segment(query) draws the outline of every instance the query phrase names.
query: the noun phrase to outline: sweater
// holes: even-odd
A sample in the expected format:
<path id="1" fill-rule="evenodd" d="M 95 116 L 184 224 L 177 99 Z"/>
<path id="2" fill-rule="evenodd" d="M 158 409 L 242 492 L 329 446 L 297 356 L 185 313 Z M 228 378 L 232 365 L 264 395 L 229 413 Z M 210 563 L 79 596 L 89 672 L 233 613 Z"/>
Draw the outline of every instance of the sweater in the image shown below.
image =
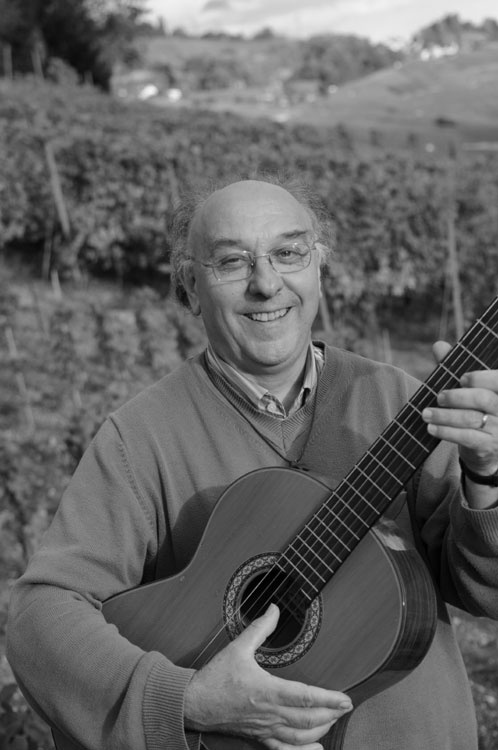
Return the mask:
<path id="1" fill-rule="evenodd" d="M 90 750 L 181 750 L 198 747 L 200 737 L 183 729 L 183 696 L 193 671 L 176 665 L 158 652 L 145 653 L 125 639 L 102 616 L 101 603 L 116 593 L 184 569 L 195 552 L 216 500 L 235 479 L 254 469 L 298 462 L 334 488 L 415 390 L 417 383 L 400 370 L 325 346 L 325 363 L 315 393 L 301 410 L 281 421 L 256 411 L 222 379 L 209 375 L 203 355 L 193 358 L 117 410 L 103 424 L 81 460 L 40 547 L 12 592 L 8 629 L 8 657 L 22 691 L 41 716 Z M 439 609 L 436 636 L 423 662 L 401 682 L 359 705 L 349 721 L 345 750 L 440 750 L 471 750 L 477 747 L 475 718 L 468 684 L 445 601 L 478 615 L 498 618 L 498 510 L 470 510 L 462 495 L 455 449 L 441 442 L 391 509 L 399 525 L 417 543 L 434 577 Z"/>

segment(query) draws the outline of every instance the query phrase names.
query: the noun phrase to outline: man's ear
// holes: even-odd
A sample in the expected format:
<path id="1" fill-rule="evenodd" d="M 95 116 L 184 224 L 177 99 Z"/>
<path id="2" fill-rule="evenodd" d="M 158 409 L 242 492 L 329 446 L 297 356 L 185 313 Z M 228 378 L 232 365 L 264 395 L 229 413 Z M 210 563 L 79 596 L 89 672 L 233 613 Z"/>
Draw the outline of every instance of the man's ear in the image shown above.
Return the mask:
<path id="1" fill-rule="evenodd" d="M 188 298 L 191 311 L 195 316 L 199 316 L 201 312 L 200 304 L 197 292 L 197 288 L 195 270 L 192 263 L 187 263 L 183 268 L 181 277 L 184 288 Z"/>

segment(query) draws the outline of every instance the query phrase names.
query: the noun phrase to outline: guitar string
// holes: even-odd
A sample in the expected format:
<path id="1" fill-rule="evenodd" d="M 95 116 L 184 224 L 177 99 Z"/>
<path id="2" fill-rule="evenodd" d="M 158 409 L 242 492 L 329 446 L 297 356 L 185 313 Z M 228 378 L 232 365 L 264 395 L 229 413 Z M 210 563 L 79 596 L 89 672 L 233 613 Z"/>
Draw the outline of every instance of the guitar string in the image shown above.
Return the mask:
<path id="1" fill-rule="evenodd" d="M 491 334 L 492 338 L 498 339 L 496 332 L 479 318 L 462 338 L 449 353 L 442 363 L 440 363 L 411 399 L 388 426 L 362 458 L 359 463 L 366 458 L 372 458 L 371 451 L 378 441 L 382 439 L 390 447 L 394 448 L 394 452 L 405 461 L 406 460 L 401 452 L 397 448 L 407 439 L 401 439 L 396 446 L 385 437 L 385 433 L 391 428 L 396 429 L 399 420 L 405 410 L 409 407 L 417 413 L 413 416 L 420 427 L 420 423 L 425 430 L 425 423 L 420 420 L 420 410 L 415 407 L 413 402 L 424 388 L 430 388 L 433 395 L 437 395 L 436 384 L 433 390 L 427 383 L 439 375 L 448 374 L 455 378 L 457 377 L 447 368 L 445 363 L 454 356 L 455 360 L 453 367 L 458 367 L 462 368 L 470 358 L 479 362 L 481 368 L 490 369 L 490 367 L 477 356 L 474 352 L 471 352 L 466 348 L 465 343 L 470 345 L 480 338 L 484 341 L 480 329 L 484 328 L 486 332 L 485 336 Z M 351 513 L 356 517 L 352 520 L 359 519 L 362 525 L 370 529 L 373 524 L 364 521 L 359 514 L 356 513 L 354 509 L 350 507 L 351 498 L 337 496 L 337 492 L 345 482 L 346 476 L 340 483 L 329 498 L 324 502 L 318 512 L 325 508 L 332 517 L 335 523 L 338 520 L 341 525 L 351 530 L 352 536 L 357 537 L 355 531 L 351 529 L 352 524 L 347 522 L 340 516 L 341 510 L 345 510 L 347 515 L 351 515 Z M 272 589 L 269 575 L 270 571 L 268 571 L 250 595 L 251 598 L 255 600 L 250 606 L 254 608 L 264 603 L 266 605 L 273 600 L 285 592 L 289 585 L 294 579 L 283 571 L 286 576 L 287 580 L 280 582 L 276 589 Z M 225 634 L 225 627 L 223 624 L 220 629 L 197 655 L 192 666 L 199 660 L 214 643 L 218 637 Z M 349 487 L 346 481 L 346 490 L 353 489 L 353 499 L 359 496 L 363 501 L 367 498 L 362 498 L 361 491 L 365 485 L 364 481 L 359 488 Z M 332 499 L 342 505 L 337 512 L 326 504 Z M 498 304 L 498 297 L 482 317 L 490 315 L 494 316 L 493 307 Z M 481 356 L 488 354 L 489 346 L 494 343 L 491 338 L 486 346 L 486 352 L 480 352 Z M 325 562 L 325 565 L 319 555 L 318 558 L 326 567 L 332 576 L 336 571 L 329 568 Z M 498 314 L 495 320 L 488 320 L 489 324 L 496 327 L 498 320 Z M 337 538 L 337 534 L 320 519 L 320 523 L 330 529 L 333 535 Z M 298 539 L 306 529 L 310 522 L 308 522 L 298 535 Z M 415 438 L 416 443 L 426 451 L 426 447 Z M 234 616 L 240 616 L 241 612 L 241 606 L 239 606 Z M 307 548 L 311 550 L 316 557 L 313 547 L 305 543 Z M 306 564 L 309 564 L 303 556 L 298 552 L 298 556 L 305 561 Z M 341 542 L 348 550 L 348 555 L 351 550 L 341 541 Z M 265 589 L 261 590 L 265 583 L 269 584 Z M 381 515 L 374 509 L 378 518 Z M 365 475 L 366 478 L 369 482 L 371 478 Z M 365 532 L 359 530 L 363 537 Z M 408 459 L 407 463 L 413 467 Z M 318 515 L 318 513 L 313 516 L 311 520 Z M 340 558 L 341 564 L 345 561 Z M 376 456 L 373 457 L 378 464 Z M 356 467 L 354 467 L 351 473 L 355 471 Z M 428 404 L 424 404 L 423 409 Z M 320 544 L 324 544 L 320 539 Z M 268 596 L 272 592 L 272 597 Z M 293 616 L 297 616 L 294 611 Z M 410 434 L 410 438 L 414 437 Z M 407 483 L 405 481 L 402 486 Z M 471 339 L 474 335 L 474 340 Z M 316 590 L 316 595 L 319 590 Z M 293 603 L 295 602 L 295 597 Z"/>

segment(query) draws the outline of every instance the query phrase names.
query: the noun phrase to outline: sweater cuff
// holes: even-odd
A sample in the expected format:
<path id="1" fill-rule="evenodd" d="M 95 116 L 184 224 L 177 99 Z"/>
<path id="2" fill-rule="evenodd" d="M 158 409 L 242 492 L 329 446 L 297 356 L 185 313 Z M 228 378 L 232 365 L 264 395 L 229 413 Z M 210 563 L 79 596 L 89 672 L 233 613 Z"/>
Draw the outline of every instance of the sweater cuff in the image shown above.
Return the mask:
<path id="1" fill-rule="evenodd" d="M 200 750 L 200 734 L 193 732 L 185 732 L 184 725 L 184 696 L 186 688 L 196 670 L 176 666 L 159 653 L 154 653 L 158 659 L 150 671 L 145 688 L 143 704 L 143 723 L 147 750 Z"/>
<path id="2" fill-rule="evenodd" d="M 469 506 L 462 492 L 459 502 L 454 502 L 452 510 L 452 520 L 454 527 L 456 538 L 469 537 L 480 539 L 481 546 L 484 541 L 487 549 L 498 551 L 498 508 L 475 509 Z"/>

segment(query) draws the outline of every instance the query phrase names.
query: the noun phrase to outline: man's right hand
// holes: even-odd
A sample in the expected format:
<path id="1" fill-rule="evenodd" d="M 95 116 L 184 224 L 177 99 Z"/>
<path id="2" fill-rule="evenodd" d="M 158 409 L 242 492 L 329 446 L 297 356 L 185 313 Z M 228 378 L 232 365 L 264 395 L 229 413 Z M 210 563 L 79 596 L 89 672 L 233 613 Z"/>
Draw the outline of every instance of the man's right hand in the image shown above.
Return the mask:
<path id="1" fill-rule="evenodd" d="M 294 750 L 297 746 L 303 750 L 320 750 L 321 746 L 318 741 L 340 717 L 352 709 L 350 698 L 343 693 L 312 686 L 276 677 L 260 667 L 255 659 L 255 652 L 278 625 L 279 611 L 277 605 L 271 605 L 265 614 L 256 620 L 194 675 L 186 690 L 184 712 L 186 729 L 201 732 L 215 732 L 246 737 L 256 740 L 270 750 Z"/>

